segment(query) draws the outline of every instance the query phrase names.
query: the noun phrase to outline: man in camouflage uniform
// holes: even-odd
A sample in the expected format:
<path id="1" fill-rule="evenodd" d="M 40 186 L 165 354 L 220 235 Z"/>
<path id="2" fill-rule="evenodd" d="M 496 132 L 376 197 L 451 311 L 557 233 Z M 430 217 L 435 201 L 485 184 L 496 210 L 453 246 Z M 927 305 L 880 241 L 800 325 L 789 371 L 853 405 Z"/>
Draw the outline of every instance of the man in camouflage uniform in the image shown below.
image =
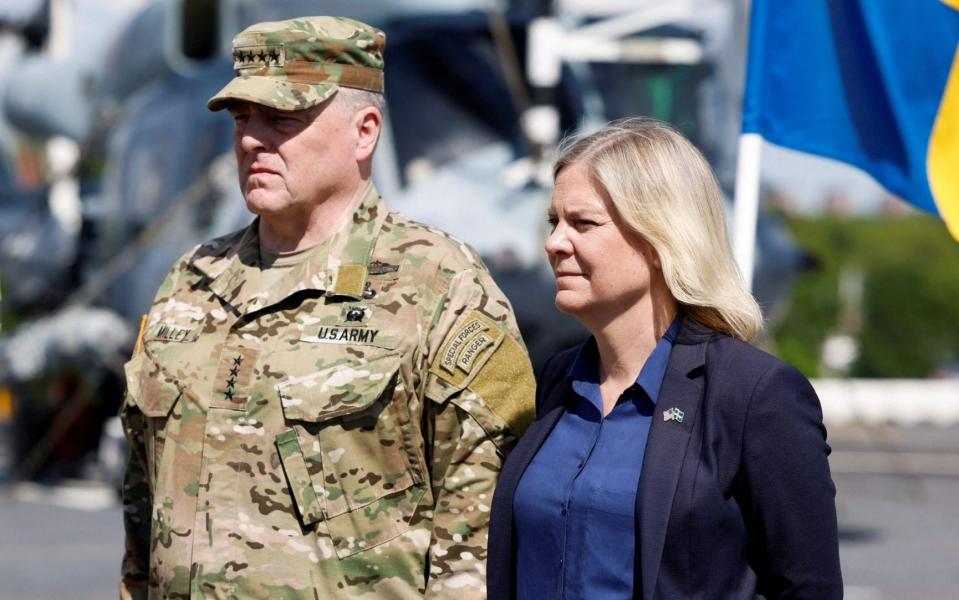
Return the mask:
<path id="1" fill-rule="evenodd" d="M 129 391 L 121 413 L 133 451 L 124 486 L 127 542 L 120 597 L 181 598 L 484 598 L 487 531 L 493 488 L 504 457 L 531 415 L 533 383 L 528 360 L 509 305 L 472 249 L 443 233 L 389 211 L 371 184 L 370 165 L 380 126 L 384 34 L 364 24 L 342 18 L 314 17 L 252 26 L 234 38 L 235 78 L 208 103 L 212 111 L 228 107 L 236 123 L 234 142 L 245 203 L 259 217 L 247 229 L 197 247 L 178 262 L 160 288 L 127 371 Z"/>

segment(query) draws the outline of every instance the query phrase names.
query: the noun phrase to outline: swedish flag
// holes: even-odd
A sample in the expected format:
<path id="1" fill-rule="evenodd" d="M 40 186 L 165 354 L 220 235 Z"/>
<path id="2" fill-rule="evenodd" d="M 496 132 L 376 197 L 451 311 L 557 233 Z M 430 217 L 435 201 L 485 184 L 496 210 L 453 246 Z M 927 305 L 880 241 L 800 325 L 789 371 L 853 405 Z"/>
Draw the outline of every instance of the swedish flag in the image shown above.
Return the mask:
<path id="1" fill-rule="evenodd" d="M 959 240 L 959 65 L 956 58 L 959 41 L 959 0 L 753 0 L 747 80 L 743 112 L 743 133 L 757 133 L 770 142 L 842 161 L 860 167 L 897 196 L 944 219 L 953 237 Z"/>

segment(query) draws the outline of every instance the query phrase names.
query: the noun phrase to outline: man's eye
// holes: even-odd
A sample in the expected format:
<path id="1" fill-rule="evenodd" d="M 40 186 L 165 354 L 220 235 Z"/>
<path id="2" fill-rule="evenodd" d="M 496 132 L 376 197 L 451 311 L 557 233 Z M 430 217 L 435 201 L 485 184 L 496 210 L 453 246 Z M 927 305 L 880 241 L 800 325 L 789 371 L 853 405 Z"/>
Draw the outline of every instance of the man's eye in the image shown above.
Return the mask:
<path id="1" fill-rule="evenodd" d="M 547 218 L 547 223 L 551 232 L 554 231 L 558 223 L 558 218 L 551 216 Z"/>

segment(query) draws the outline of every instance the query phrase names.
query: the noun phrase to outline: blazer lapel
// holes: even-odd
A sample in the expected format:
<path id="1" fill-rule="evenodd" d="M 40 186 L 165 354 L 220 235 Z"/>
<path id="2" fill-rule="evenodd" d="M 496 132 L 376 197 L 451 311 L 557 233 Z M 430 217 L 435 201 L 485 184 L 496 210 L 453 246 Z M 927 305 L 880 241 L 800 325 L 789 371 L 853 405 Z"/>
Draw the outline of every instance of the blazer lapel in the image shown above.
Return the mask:
<path id="1" fill-rule="evenodd" d="M 702 403 L 704 390 L 702 368 L 705 363 L 706 348 L 711 331 L 686 318 L 681 328 L 673 347 L 651 425 L 643 463 L 643 469 L 638 488 L 636 511 L 640 538 L 637 550 L 637 575 L 641 576 L 643 599 L 652 600 L 663 552 L 669 516 L 690 436 Z"/>

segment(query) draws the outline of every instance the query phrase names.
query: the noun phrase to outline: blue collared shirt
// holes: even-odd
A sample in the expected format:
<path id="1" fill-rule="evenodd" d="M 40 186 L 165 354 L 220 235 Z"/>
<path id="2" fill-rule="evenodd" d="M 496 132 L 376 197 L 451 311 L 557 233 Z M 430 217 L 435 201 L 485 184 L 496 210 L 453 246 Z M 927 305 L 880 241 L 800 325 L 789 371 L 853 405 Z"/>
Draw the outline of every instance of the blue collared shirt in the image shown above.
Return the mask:
<path id="1" fill-rule="evenodd" d="M 575 357 L 568 374 L 571 390 L 567 399 L 567 408 L 523 474 L 513 499 L 517 541 L 517 597 L 522 600 L 549 598 L 567 599 L 578 598 L 601 599 L 632 598 L 636 531 L 635 512 L 636 494 L 652 417 L 681 317 L 677 317 L 649 356 L 634 384 L 623 392 L 612 411 L 604 418 L 598 371 L 599 363 L 595 340 L 590 339 Z"/>

